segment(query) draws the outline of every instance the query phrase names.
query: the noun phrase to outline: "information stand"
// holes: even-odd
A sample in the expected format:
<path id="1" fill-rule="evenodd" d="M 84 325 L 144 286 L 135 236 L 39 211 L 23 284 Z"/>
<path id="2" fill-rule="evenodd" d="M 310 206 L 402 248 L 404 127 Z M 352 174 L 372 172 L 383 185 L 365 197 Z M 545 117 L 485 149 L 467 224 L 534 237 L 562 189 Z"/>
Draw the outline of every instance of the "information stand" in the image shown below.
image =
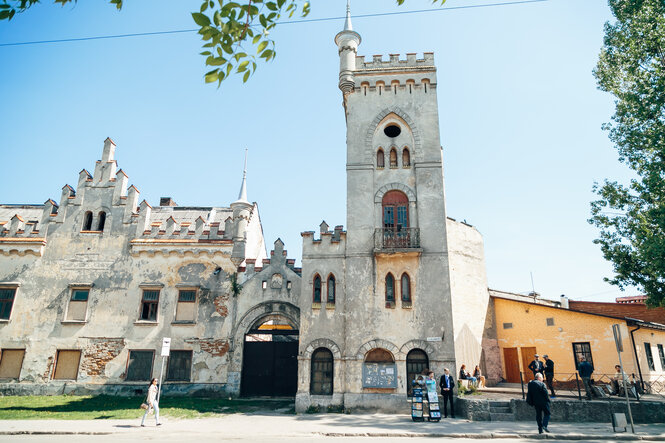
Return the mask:
<path id="1" fill-rule="evenodd" d="M 414 387 L 412 392 L 413 392 L 411 407 L 411 412 L 413 422 L 420 422 L 424 421 L 423 398 L 423 389 L 418 387 Z"/>
<path id="2" fill-rule="evenodd" d="M 441 420 L 441 415 L 438 398 L 436 391 L 427 391 L 428 409 L 428 421 L 433 422 L 437 422 Z"/>

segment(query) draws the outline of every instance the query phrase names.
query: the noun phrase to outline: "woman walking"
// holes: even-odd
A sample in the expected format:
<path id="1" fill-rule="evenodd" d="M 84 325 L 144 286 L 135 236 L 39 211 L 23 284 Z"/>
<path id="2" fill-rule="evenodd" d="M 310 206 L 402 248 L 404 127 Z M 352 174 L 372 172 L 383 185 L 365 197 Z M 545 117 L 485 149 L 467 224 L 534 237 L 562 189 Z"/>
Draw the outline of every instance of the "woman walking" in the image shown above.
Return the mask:
<path id="1" fill-rule="evenodd" d="M 148 391 L 146 402 L 148 404 L 148 408 L 146 409 L 141 422 L 141 426 L 144 427 L 146 418 L 150 411 L 154 409 L 155 418 L 157 427 L 162 424 L 159 421 L 159 407 L 157 399 L 157 391 L 158 389 L 157 384 L 158 380 L 155 378 L 153 378 L 150 384 Z"/>

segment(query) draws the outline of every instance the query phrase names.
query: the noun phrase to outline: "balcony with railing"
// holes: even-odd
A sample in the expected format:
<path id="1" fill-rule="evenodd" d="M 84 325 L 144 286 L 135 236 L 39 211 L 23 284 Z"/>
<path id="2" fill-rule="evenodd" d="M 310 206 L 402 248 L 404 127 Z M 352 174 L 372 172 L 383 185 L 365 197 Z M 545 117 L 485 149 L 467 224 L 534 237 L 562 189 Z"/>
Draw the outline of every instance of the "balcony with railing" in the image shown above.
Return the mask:
<path id="1" fill-rule="evenodd" d="M 378 252 L 384 251 L 386 252 L 420 250 L 420 233 L 419 228 L 377 228 L 375 231 L 375 251 Z"/>

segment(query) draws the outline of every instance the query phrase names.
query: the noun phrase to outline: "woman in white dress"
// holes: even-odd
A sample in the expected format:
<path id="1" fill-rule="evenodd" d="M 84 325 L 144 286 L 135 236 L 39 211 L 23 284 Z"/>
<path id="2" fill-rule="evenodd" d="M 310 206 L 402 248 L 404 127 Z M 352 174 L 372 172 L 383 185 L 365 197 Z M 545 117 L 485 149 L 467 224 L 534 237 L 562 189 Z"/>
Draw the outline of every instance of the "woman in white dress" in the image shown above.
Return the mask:
<path id="1" fill-rule="evenodd" d="M 145 421 L 147 416 L 152 409 L 154 409 L 155 418 L 157 427 L 162 424 L 159 421 L 159 407 L 157 399 L 157 393 L 158 389 L 157 384 L 158 380 L 155 378 L 153 378 L 150 384 L 148 391 L 146 402 L 148 405 L 148 409 L 146 409 L 141 422 L 141 427 L 145 426 Z"/>

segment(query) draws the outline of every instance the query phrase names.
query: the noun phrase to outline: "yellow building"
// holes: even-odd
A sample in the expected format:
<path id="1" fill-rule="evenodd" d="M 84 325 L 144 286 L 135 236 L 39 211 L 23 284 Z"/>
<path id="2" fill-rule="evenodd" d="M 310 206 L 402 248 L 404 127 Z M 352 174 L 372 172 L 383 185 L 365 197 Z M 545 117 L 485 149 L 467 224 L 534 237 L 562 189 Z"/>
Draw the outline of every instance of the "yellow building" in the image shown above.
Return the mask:
<path id="1" fill-rule="evenodd" d="M 576 365 L 582 355 L 594 365 L 594 378 L 599 379 L 604 373 L 610 378 L 614 373 L 618 358 L 612 327 L 615 323 L 620 326 L 623 347 L 622 358 L 625 373 L 633 374 L 647 382 L 665 379 L 665 357 L 663 349 L 665 345 L 665 325 L 647 321 L 570 309 L 566 297 L 559 301 L 545 300 L 535 297 L 489 290 L 494 312 L 497 349 L 484 350 L 488 353 L 500 354 L 504 380 L 511 382 L 520 382 L 520 372 L 531 374 L 528 365 L 534 358 L 534 354 L 547 355 L 555 362 L 555 376 L 557 380 L 575 379 Z"/>

